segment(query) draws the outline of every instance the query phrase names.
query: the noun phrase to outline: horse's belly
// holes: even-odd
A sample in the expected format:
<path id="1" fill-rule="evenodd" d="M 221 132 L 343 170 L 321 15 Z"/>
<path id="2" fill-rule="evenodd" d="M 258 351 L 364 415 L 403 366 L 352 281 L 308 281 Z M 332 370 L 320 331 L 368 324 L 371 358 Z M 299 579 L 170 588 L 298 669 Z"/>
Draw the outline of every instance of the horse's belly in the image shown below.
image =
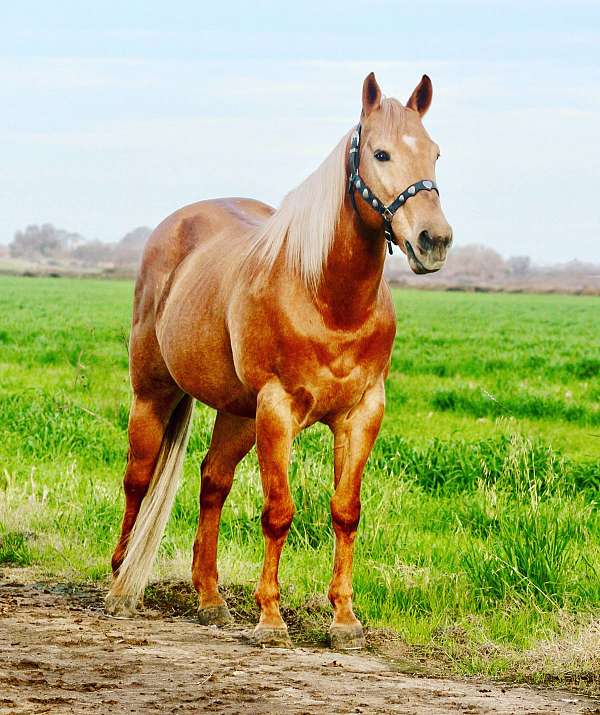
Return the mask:
<path id="1" fill-rule="evenodd" d="M 157 336 L 162 356 L 172 377 L 183 391 L 214 409 L 246 417 L 254 417 L 256 409 L 256 397 L 242 383 L 237 375 L 233 360 L 229 336 L 224 317 L 224 310 L 217 285 L 211 285 L 209 280 L 203 285 L 196 283 L 192 292 L 193 302 L 189 290 L 183 291 L 177 285 L 173 287 L 157 323 Z"/>
<path id="2" fill-rule="evenodd" d="M 169 364 L 169 371 L 181 389 L 206 405 L 219 411 L 244 417 L 255 418 L 256 408 L 256 397 L 245 388 L 234 373 L 227 369 L 224 363 L 211 361 L 211 356 L 200 353 L 188 364 Z"/>
<path id="3" fill-rule="evenodd" d="M 188 332 L 185 338 L 181 334 L 171 340 L 168 333 L 161 336 L 161 351 L 170 373 L 181 389 L 198 400 L 215 409 L 245 417 L 254 417 L 256 409 L 256 399 L 240 381 L 235 371 L 226 336 L 219 335 L 220 331 L 213 325 L 206 333 L 196 325 L 194 330 Z"/>

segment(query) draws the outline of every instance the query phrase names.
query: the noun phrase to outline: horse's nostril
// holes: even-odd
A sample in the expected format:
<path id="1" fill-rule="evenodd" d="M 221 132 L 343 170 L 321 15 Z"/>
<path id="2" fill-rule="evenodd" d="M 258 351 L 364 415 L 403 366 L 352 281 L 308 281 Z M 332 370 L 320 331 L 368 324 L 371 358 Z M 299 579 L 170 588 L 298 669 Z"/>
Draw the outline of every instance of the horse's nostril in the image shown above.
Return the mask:
<path id="1" fill-rule="evenodd" d="M 418 241 L 419 246 L 423 252 L 431 252 L 437 247 L 438 249 L 443 248 L 449 248 L 452 242 L 452 231 L 445 235 L 438 235 L 432 236 L 426 229 L 419 234 Z"/>
<path id="2" fill-rule="evenodd" d="M 418 241 L 420 246 L 423 251 L 428 252 L 432 250 L 434 246 L 434 242 L 431 237 L 428 231 L 424 229 L 419 235 Z"/>

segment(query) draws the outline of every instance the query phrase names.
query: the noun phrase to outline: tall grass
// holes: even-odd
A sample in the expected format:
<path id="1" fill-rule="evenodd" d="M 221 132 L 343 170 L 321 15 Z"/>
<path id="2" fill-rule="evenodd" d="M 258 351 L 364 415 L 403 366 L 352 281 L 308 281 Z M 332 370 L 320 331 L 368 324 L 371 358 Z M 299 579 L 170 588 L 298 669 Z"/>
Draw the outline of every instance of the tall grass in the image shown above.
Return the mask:
<path id="1" fill-rule="evenodd" d="M 577 619 L 600 609 L 600 458 L 600 438 L 595 427 L 600 383 L 596 372 L 600 346 L 597 335 L 598 300 L 551 297 L 458 295 L 396 292 L 399 321 L 384 424 L 364 476 L 362 518 L 357 539 L 354 581 L 357 609 L 367 624 L 396 628 L 407 642 L 444 649 L 466 670 L 505 668 L 502 660 L 479 655 L 479 644 L 495 643 L 525 650 L 560 629 L 566 612 Z M 126 430 L 129 400 L 126 347 L 132 285 L 115 282 L 0 279 L 0 455 L 0 564 L 29 565 L 53 577 L 106 579 L 122 512 L 121 482 L 127 447 Z M 332 491 L 332 446 L 329 431 L 317 425 L 297 438 L 290 468 L 290 485 L 297 510 L 282 561 L 283 604 L 299 608 L 318 601 L 324 613 L 334 545 L 328 506 Z M 241 465 L 223 515 L 220 542 L 220 567 L 223 583 L 249 595 L 259 573 L 263 547 L 260 523 L 262 496 L 256 458 L 252 452 Z M 159 554 L 156 575 L 188 578 L 198 511 L 199 467 L 208 446 L 214 416 L 210 410 L 198 406 L 181 485 Z"/>
<path id="2" fill-rule="evenodd" d="M 583 404 L 545 394 L 533 394 L 522 389 L 517 391 L 505 389 L 491 393 L 486 388 L 462 388 L 449 388 L 436 390 L 432 397 L 431 403 L 434 408 L 441 411 L 453 411 L 480 417 L 489 416 L 493 417 L 508 416 L 536 419 L 550 419 L 578 423 L 582 425 L 596 426 L 600 425 L 600 404 Z"/>

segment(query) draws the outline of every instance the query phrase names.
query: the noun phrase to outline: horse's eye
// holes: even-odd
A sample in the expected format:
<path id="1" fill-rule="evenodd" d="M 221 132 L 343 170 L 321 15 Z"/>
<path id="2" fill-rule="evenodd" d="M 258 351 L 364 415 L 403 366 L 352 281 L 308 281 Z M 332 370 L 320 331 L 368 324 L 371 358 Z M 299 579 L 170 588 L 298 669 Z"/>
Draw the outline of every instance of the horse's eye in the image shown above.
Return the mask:
<path id="1" fill-rule="evenodd" d="M 377 160 L 383 162 L 388 161 L 390 160 L 390 156 L 388 152 L 382 150 L 378 150 L 374 155 Z"/>

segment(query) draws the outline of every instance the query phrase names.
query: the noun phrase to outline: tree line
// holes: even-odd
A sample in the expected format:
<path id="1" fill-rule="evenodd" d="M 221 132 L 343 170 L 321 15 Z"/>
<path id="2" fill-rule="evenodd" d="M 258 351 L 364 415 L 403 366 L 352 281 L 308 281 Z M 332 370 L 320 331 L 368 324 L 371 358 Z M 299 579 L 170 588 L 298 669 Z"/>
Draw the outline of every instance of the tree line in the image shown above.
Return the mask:
<path id="1" fill-rule="evenodd" d="M 91 266 L 111 265 L 121 267 L 135 267 L 138 263 L 146 240 L 151 233 L 151 229 L 144 226 L 133 229 L 116 242 L 112 243 L 86 239 L 80 234 L 57 228 L 51 222 L 38 225 L 29 225 L 25 229 L 17 231 L 8 247 L 10 257 L 37 263 L 61 264 L 70 263 Z"/>

